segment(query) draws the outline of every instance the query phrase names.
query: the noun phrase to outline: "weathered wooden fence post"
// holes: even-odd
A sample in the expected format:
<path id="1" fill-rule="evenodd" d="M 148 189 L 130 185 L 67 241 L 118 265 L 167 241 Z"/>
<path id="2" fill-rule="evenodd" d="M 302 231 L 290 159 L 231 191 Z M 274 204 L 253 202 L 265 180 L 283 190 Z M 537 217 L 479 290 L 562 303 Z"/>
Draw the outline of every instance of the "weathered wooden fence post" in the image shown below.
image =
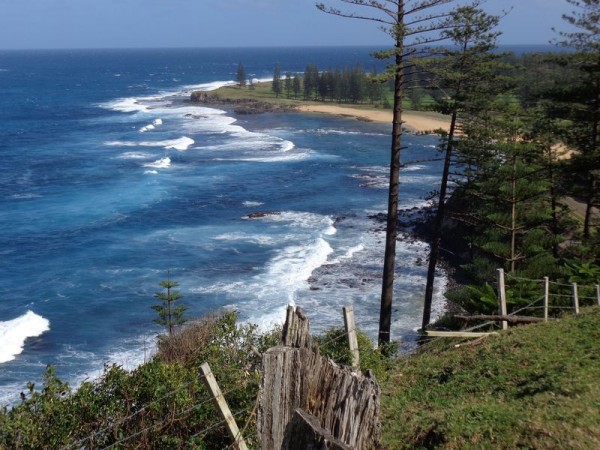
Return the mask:
<path id="1" fill-rule="evenodd" d="M 208 363 L 204 363 L 200 366 L 203 373 L 203 381 L 213 398 L 214 403 L 219 412 L 226 423 L 226 427 L 229 434 L 234 442 L 234 447 L 238 450 L 247 450 L 247 447 L 233 416 L 212 372 Z"/>
<path id="2" fill-rule="evenodd" d="M 544 277 L 544 311 L 543 309 L 544 317 L 544 321 L 548 322 L 549 308 L 549 277 L 545 276 L 547 277 Z"/>
<path id="3" fill-rule="evenodd" d="M 498 293 L 499 311 L 500 315 L 504 316 L 508 315 L 507 314 L 506 293 L 505 288 L 504 269 L 500 268 L 501 269 L 497 269 L 498 287 Z M 508 321 L 502 321 L 502 329 L 504 330 L 508 329 Z"/>
<path id="4" fill-rule="evenodd" d="M 360 358 L 358 344 L 357 339 L 355 322 L 353 310 L 353 306 L 344 306 L 343 309 L 345 330 L 347 334 L 348 340 L 349 349 L 352 355 L 352 362 L 351 366 L 358 369 L 360 366 Z"/>
<path id="5" fill-rule="evenodd" d="M 287 319 L 282 331 L 282 343 L 266 351 L 263 355 L 263 371 L 258 398 L 257 427 L 260 448 L 271 450 L 327 449 L 332 450 L 377 450 L 381 448 L 381 426 L 379 420 L 379 408 L 380 388 L 370 371 L 364 376 L 353 369 L 339 366 L 321 355 L 311 343 L 308 320 L 300 308 L 290 308 L 287 312 Z"/>
<path id="6" fill-rule="evenodd" d="M 597 301 L 598 306 L 600 306 L 600 285 L 595 285 Z"/>
<path id="7" fill-rule="evenodd" d="M 578 288 L 577 283 L 573 283 L 572 286 L 573 306 L 574 306 L 575 314 L 579 314 L 579 305 Z"/>

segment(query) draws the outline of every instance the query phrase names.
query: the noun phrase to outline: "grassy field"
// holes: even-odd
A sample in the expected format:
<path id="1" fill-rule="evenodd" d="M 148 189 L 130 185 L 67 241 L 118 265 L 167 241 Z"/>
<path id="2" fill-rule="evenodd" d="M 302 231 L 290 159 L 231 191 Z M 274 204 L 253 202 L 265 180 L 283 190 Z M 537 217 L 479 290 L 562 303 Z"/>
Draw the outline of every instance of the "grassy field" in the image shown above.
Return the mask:
<path id="1" fill-rule="evenodd" d="M 302 92 L 295 99 L 292 91 L 289 99 L 284 89 L 278 98 L 272 90 L 272 82 L 262 82 L 254 84 L 253 90 L 247 86 L 242 88 L 235 86 L 228 86 L 220 88 L 211 93 L 217 95 L 221 98 L 234 100 L 241 99 L 252 99 L 263 102 L 293 105 L 312 105 L 331 104 L 368 110 L 373 109 L 381 110 L 383 108 L 381 103 L 377 104 L 365 103 L 349 103 L 325 102 L 310 100 L 304 100 Z M 410 109 L 411 105 L 410 100 L 405 100 L 403 104 L 405 109 Z M 393 102 L 391 91 L 388 95 L 388 101 Z"/>
<path id="2" fill-rule="evenodd" d="M 383 383 L 382 418 L 385 445 L 390 449 L 440 448 L 445 449 L 600 449 L 600 308 L 586 310 L 582 315 L 566 317 L 560 321 L 514 328 L 502 334 L 471 343 L 441 340 L 427 346 L 416 355 L 402 360 L 392 376 Z"/>

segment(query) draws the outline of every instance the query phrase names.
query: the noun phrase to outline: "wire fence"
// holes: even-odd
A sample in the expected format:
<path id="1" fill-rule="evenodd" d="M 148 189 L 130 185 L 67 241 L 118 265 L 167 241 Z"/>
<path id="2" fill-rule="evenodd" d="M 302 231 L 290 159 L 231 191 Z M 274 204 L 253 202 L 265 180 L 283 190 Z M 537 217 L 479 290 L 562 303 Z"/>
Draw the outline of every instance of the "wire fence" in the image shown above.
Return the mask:
<path id="1" fill-rule="evenodd" d="M 104 450 L 127 447 L 130 442 L 134 446 L 144 445 L 134 440 L 152 433 L 159 433 L 170 424 L 188 419 L 194 411 L 202 409 L 208 404 L 215 401 L 215 397 L 209 392 L 199 395 L 201 391 L 197 386 L 202 381 L 202 376 L 198 376 L 160 396 L 137 406 L 135 411 L 61 448 L 61 450 L 69 450 L 85 448 L 100 448 Z M 596 285 L 581 285 L 560 283 L 551 281 L 547 278 L 541 279 L 529 279 L 506 274 L 508 287 L 514 289 L 521 288 L 529 293 L 539 291 L 529 303 L 514 307 L 507 315 L 514 316 L 525 314 L 539 316 L 542 310 L 546 318 L 550 309 L 579 311 L 570 303 L 581 301 L 600 305 L 600 287 Z M 148 417 L 152 422 L 144 426 L 144 420 L 133 423 L 156 405 L 162 405 L 186 390 L 190 388 L 197 397 L 193 404 L 184 408 L 178 407 L 161 418 Z M 402 335 L 403 341 L 395 354 L 400 357 L 412 354 L 419 348 L 425 348 L 445 337 L 429 336 L 415 330 Z M 338 345 L 349 339 L 348 335 L 366 329 L 372 329 L 379 326 L 379 320 L 360 320 L 343 332 L 335 333 L 330 337 L 326 334 L 321 336 L 319 343 L 323 346 Z M 189 442 L 195 439 L 204 439 L 212 432 L 219 428 L 227 425 L 229 419 L 225 418 L 208 424 L 204 423 L 199 430 L 193 430 L 193 434 L 186 433 L 185 439 Z M 257 403 L 249 407 L 243 406 L 230 414 L 234 419 L 247 415 L 246 423 L 228 448 L 234 447 L 237 438 L 243 436 L 256 413 Z M 501 327 L 501 322 L 494 320 L 486 320 L 462 330 L 467 333 L 482 329 L 490 331 Z M 130 429 L 130 433 L 103 447 L 93 446 L 112 438 L 109 433 L 122 432 Z M 225 398 L 246 387 L 239 385 L 226 390 L 221 395 Z M 471 339 L 457 338 L 455 345 L 459 346 Z M 244 369 L 231 368 L 230 371 L 245 372 Z M 340 328 L 343 323 L 340 319 Z"/>

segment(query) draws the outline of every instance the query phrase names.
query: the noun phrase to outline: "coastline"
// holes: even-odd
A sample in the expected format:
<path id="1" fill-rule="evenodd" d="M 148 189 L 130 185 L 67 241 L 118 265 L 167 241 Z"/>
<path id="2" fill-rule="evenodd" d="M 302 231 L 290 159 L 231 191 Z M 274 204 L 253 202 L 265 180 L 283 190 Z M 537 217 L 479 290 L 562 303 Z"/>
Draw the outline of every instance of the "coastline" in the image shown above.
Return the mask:
<path id="1" fill-rule="evenodd" d="M 269 87 L 269 83 L 258 83 L 253 91 L 231 86 L 224 86 L 214 90 L 204 91 L 192 91 L 189 100 L 193 103 L 215 106 L 225 106 L 233 109 L 234 113 L 242 115 L 272 112 L 288 112 L 295 111 L 303 113 L 333 115 L 343 117 L 349 117 L 368 122 L 392 123 L 393 113 L 391 109 L 376 108 L 367 104 L 343 104 L 307 101 L 274 97 Z M 450 125 L 450 117 L 433 111 L 426 111 L 404 110 L 402 114 L 403 127 L 412 133 L 427 134 L 439 129 L 449 131 Z"/>
<path id="2" fill-rule="evenodd" d="M 297 111 L 309 113 L 317 113 L 340 116 L 353 117 L 359 120 L 377 122 L 392 123 L 393 114 L 391 110 L 371 109 L 366 109 L 347 106 L 324 104 L 301 104 L 297 106 Z M 404 123 L 404 127 L 413 132 L 420 133 L 428 133 L 440 128 L 448 131 L 450 124 L 450 118 L 446 116 L 434 112 L 420 111 L 404 111 L 402 115 Z"/>

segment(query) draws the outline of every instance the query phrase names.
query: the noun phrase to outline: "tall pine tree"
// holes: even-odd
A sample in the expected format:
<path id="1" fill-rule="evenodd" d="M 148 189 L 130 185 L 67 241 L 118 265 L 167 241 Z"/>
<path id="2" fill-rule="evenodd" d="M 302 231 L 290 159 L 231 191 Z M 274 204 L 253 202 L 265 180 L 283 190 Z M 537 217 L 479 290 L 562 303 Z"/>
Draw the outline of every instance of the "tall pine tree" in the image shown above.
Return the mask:
<path id="1" fill-rule="evenodd" d="M 441 33 L 451 41 L 451 45 L 434 50 L 435 58 L 417 58 L 417 65 L 430 75 L 428 82 L 432 89 L 440 90 L 444 95 L 438 97 L 434 107 L 437 111 L 452 116 L 448 135 L 443 136 L 442 147 L 444 154 L 444 164 L 433 226 L 423 310 L 422 327 L 426 327 L 430 321 L 436 265 L 439 257 L 442 226 L 444 220 L 448 183 L 456 136 L 460 129 L 460 121 L 467 122 L 470 116 L 478 115 L 502 89 L 504 83 L 499 79 L 497 67 L 500 54 L 492 52 L 496 47 L 496 40 L 499 34 L 494 28 L 498 25 L 499 17 L 487 14 L 476 4 L 457 8 L 450 15 L 453 27 Z"/>
<path id="2" fill-rule="evenodd" d="M 394 99 L 392 127 L 386 236 L 378 339 L 381 344 L 390 342 L 392 307 L 394 291 L 395 263 L 400 175 L 400 160 L 402 145 L 402 105 L 405 92 L 407 71 L 413 67 L 408 60 L 412 56 L 419 51 L 420 46 L 439 40 L 439 31 L 445 29 L 450 25 L 447 20 L 448 13 L 438 7 L 454 2 L 451 0 L 380 0 L 376 1 L 354 0 L 338 0 L 350 6 L 350 10 L 344 11 L 318 2 L 317 7 L 324 12 L 346 18 L 371 21 L 377 24 L 390 35 L 393 43 L 393 49 L 377 53 L 378 57 L 392 60 L 387 73 L 389 77 L 394 80 Z"/>
<path id="3" fill-rule="evenodd" d="M 554 92 L 555 114 L 571 122 L 564 129 L 564 137 L 566 144 L 580 151 L 570 159 L 572 172 L 578 179 L 578 184 L 581 188 L 578 193 L 586 203 L 586 209 L 583 228 L 583 239 L 589 241 L 592 237 L 592 217 L 593 207 L 600 204 L 600 0 L 566 0 L 576 9 L 570 14 L 563 15 L 563 19 L 576 31 L 561 32 L 558 44 L 575 50 L 575 53 L 565 57 L 566 63 L 577 69 L 577 77 L 568 84 L 558 85 Z"/>

